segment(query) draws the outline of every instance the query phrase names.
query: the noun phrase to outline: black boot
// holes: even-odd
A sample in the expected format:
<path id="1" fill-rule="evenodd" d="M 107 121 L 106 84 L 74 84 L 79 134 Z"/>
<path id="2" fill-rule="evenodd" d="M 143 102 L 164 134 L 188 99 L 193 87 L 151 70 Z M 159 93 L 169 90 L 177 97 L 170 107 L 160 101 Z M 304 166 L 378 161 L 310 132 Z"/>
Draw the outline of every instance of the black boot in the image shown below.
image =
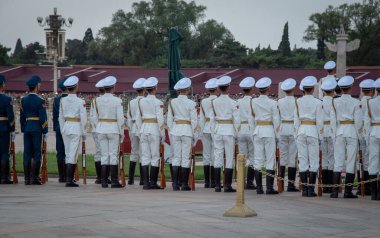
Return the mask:
<path id="1" fill-rule="evenodd" d="M 308 182 L 308 172 L 300 172 L 300 177 L 302 185 L 303 183 L 302 188 L 302 195 L 303 197 L 307 197 L 308 195 L 308 186 L 304 184 L 307 184 Z"/>
<path id="2" fill-rule="evenodd" d="M 161 187 L 157 184 L 159 169 L 159 167 L 151 166 L 150 175 L 150 188 L 153 189 L 161 189 Z"/>
<path id="3" fill-rule="evenodd" d="M 323 185 L 327 185 L 329 184 L 328 171 L 329 170 L 322 170 L 322 183 Z M 329 193 L 329 191 L 328 187 L 323 187 L 322 192 L 325 193 Z"/>
<path id="4" fill-rule="evenodd" d="M 31 161 L 27 161 L 29 162 L 24 162 L 23 165 L 24 169 L 25 185 L 31 185 Z"/>
<path id="5" fill-rule="evenodd" d="M 333 179 L 332 181 L 333 185 L 339 185 L 340 177 L 341 177 L 341 173 L 339 172 L 333 172 Z M 335 187 L 332 189 L 332 193 L 330 194 L 330 198 L 338 198 L 339 187 Z"/>
<path id="6" fill-rule="evenodd" d="M 221 175 L 221 168 L 214 168 L 214 174 L 215 188 L 215 192 L 221 192 L 221 181 L 220 183 Z"/>
<path id="7" fill-rule="evenodd" d="M 108 184 L 112 184 L 112 182 L 110 178 L 109 179 L 110 175 L 110 165 L 107 165 L 107 169 L 108 168 L 106 176 L 107 176 L 107 180 Z"/>
<path id="8" fill-rule="evenodd" d="M 267 175 L 266 178 L 266 194 L 272 195 L 277 194 L 278 194 L 278 191 L 274 190 L 273 186 L 274 182 L 274 177 Z M 273 175 L 275 175 L 275 171 L 273 170 L 267 170 L 267 173 Z"/>
<path id="9" fill-rule="evenodd" d="M 132 161 L 130 161 L 129 166 L 128 181 L 128 185 L 132 185 L 134 184 L 134 180 L 135 172 L 136 162 Z"/>
<path id="10" fill-rule="evenodd" d="M 107 165 L 101 165 L 101 176 L 102 188 L 108 188 L 108 176 L 109 166 Z"/>
<path id="11" fill-rule="evenodd" d="M 374 181 L 370 183 L 371 193 L 371 200 L 377 200 L 378 192 L 378 187 L 377 183 L 379 182 L 376 181 Z M 378 178 L 377 177 L 377 175 L 369 175 L 369 178 L 370 180 Z"/>
<path id="12" fill-rule="evenodd" d="M 294 181 L 294 183 L 292 183 L 288 182 L 288 186 L 287 191 L 290 192 L 298 192 L 300 191 L 296 188 L 295 184 L 296 176 L 296 168 L 294 167 L 288 167 L 288 180 Z"/>
<path id="13" fill-rule="evenodd" d="M 181 169 L 182 179 L 182 184 L 181 191 L 189 191 L 192 189 L 189 186 L 189 180 L 190 168 L 186 168 L 182 167 Z"/>
<path id="14" fill-rule="evenodd" d="M 142 166 L 142 172 L 143 184 L 143 188 L 144 190 L 148 190 L 150 189 L 149 178 L 149 166 Z"/>
<path id="15" fill-rule="evenodd" d="M 308 186 L 308 197 L 314 197 L 318 195 L 314 192 L 315 186 L 317 174 L 316 172 L 309 172 L 309 184 L 312 184 Z"/>
<path id="16" fill-rule="evenodd" d="M 333 174 L 334 174 L 333 170 L 328 170 L 327 175 L 328 179 L 327 183 L 329 184 L 327 185 L 333 185 Z M 332 193 L 333 189 L 332 187 L 328 187 L 327 189 L 327 193 Z"/>
<path id="17" fill-rule="evenodd" d="M 352 191 L 353 187 L 352 185 L 348 186 L 347 184 L 349 183 L 353 183 L 354 182 L 355 174 L 347 173 L 346 174 L 345 185 L 344 198 L 358 198 L 358 196 L 353 194 Z"/>
<path id="18" fill-rule="evenodd" d="M 214 171 L 214 167 L 212 166 L 210 166 L 210 177 L 211 183 L 210 188 L 215 188 L 215 184 Z"/>
<path id="19" fill-rule="evenodd" d="M 254 182 L 255 172 L 255 171 L 250 165 L 247 169 L 247 181 L 245 187 L 245 189 L 249 190 L 253 190 L 257 188 L 256 187 L 253 182 Z"/>
<path id="20" fill-rule="evenodd" d="M 285 189 L 284 186 L 285 170 L 285 166 L 280 166 L 280 170 L 279 173 L 280 171 L 280 176 L 282 179 L 280 181 L 281 184 L 284 192 Z"/>
<path id="21" fill-rule="evenodd" d="M 32 185 L 42 185 L 41 178 L 40 180 L 39 174 L 41 165 L 41 161 L 34 161 L 33 164 L 33 171 L 32 178 L 33 176 Z"/>
<path id="22" fill-rule="evenodd" d="M 6 160 L 1 160 L 1 184 L 13 184 L 13 183 L 9 178 L 9 161 L 8 159 Z"/>
<path id="23" fill-rule="evenodd" d="M 178 175 L 178 186 L 181 187 L 182 185 L 182 181 L 181 176 L 182 172 L 182 168 L 183 167 L 179 166 Z"/>
<path id="24" fill-rule="evenodd" d="M 95 161 L 95 165 L 96 177 L 95 184 L 102 184 L 102 178 L 101 180 L 102 176 L 101 178 L 102 168 L 101 163 L 102 162 L 98 161 L 96 163 Z"/>
<path id="25" fill-rule="evenodd" d="M 356 195 L 361 195 L 361 185 L 358 183 L 361 182 L 362 175 L 363 177 L 364 175 L 360 173 L 360 170 L 357 170 L 357 178 L 358 184 L 356 188 L 357 190 Z M 364 177 L 363 178 L 364 180 Z"/>
<path id="26" fill-rule="evenodd" d="M 262 194 L 264 193 L 262 183 L 262 172 L 255 171 L 255 176 L 257 188 L 257 191 L 256 189 L 257 194 Z"/>
<path id="27" fill-rule="evenodd" d="M 180 187 L 178 185 L 178 171 L 179 167 L 177 166 L 172 166 L 171 169 L 172 169 L 172 173 L 171 175 L 173 179 L 172 183 L 173 191 L 179 191 L 180 189 Z"/>
<path id="28" fill-rule="evenodd" d="M 378 181 L 376 181 L 377 185 L 377 200 L 380 200 L 380 182 Z"/>
<path id="29" fill-rule="evenodd" d="M 59 183 L 63 183 L 66 182 L 64 176 L 64 171 L 65 169 L 63 165 L 62 161 L 64 161 L 64 159 L 59 159 L 58 161 L 57 159 L 58 175 L 58 181 Z"/>
<path id="30" fill-rule="evenodd" d="M 370 196 L 371 194 L 370 184 L 369 183 L 365 183 L 365 196 Z M 364 181 L 370 180 L 369 179 L 369 175 L 368 171 L 364 171 Z"/>
<path id="31" fill-rule="evenodd" d="M 79 185 L 74 182 L 74 176 L 75 168 L 75 164 L 66 164 L 66 183 L 65 187 L 78 187 Z"/>
<path id="32" fill-rule="evenodd" d="M 210 167 L 209 165 L 205 165 L 204 167 L 203 165 L 204 173 L 205 182 L 204 187 L 206 188 L 210 188 Z"/>
<path id="33" fill-rule="evenodd" d="M 226 180 L 226 185 L 224 189 L 224 192 L 236 192 L 236 190 L 232 188 L 231 184 L 232 184 L 233 169 L 227 169 L 226 167 L 225 172 L 226 179 L 225 182 Z"/>
<path id="34" fill-rule="evenodd" d="M 110 165 L 111 179 L 111 188 L 121 188 L 124 187 L 120 184 L 118 176 L 118 166 L 116 165 Z"/>
<path id="35" fill-rule="evenodd" d="M 140 176 L 140 180 L 139 184 L 140 186 L 144 185 L 143 176 L 142 175 L 143 171 L 142 173 L 142 166 L 140 162 L 139 164 L 139 168 Z"/>

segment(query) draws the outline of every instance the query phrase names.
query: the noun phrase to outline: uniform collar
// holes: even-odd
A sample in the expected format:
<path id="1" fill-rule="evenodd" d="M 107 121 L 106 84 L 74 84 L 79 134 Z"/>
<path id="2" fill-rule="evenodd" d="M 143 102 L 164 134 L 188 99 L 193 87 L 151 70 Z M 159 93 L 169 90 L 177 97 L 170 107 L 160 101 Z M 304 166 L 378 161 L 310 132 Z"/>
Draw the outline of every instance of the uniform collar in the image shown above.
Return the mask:
<path id="1" fill-rule="evenodd" d="M 362 96 L 362 99 L 369 99 L 373 97 L 370 96 Z"/>
<path id="2" fill-rule="evenodd" d="M 334 97 L 330 96 L 325 96 L 322 98 L 325 98 L 330 99 Z"/>
<path id="3" fill-rule="evenodd" d="M 229 97 L 229 95 L 227 94 L 222 94 L 218 97 L 225 98 Z"/>
<path id="4" fill-rule="evenodd" d="M 283 98 L 292 99 L 295 97 L 293 96 L 286 96 Z"/>
<path id="5" fill-rule="evenodd" d="M 217 98 L 217 95 L 210 95 L 209 98 L 214 99 L 212 98 Z"/>
<path id="6" fill-rule="evenodd" d="M 68 94 L 67 97 L 77 97 L 77 95 L 75 94 Z"/>
<path id="7" fill-rule="evenodd" d="M 351 95 L 347 94 L 342 94 L 341 97 L 344 98 L 351 98 Z"/>
<path id="8" fill-rule="evenodd" d="M 251 99 L 252 97 L 253 96 L 246 95 L 242 98 L 247 99 Z"/>
<path id="9" fill-rule="evenodd" d="M 189 98 L 185 95 L 178 95 L 178 98 L 187 98 L 185 99 Z"/>
<path id="10" fill-rule="evenodd" d="M 259 98 L 268 98 L 268 96 L 266 95 L 260 95 Z"/>
<path id="11" fill-rule="evenodd" d="M 148 98 L 157 98 L 155 97 L 157 96 L 153 95 L 148 94 L 147 97 Z"/>

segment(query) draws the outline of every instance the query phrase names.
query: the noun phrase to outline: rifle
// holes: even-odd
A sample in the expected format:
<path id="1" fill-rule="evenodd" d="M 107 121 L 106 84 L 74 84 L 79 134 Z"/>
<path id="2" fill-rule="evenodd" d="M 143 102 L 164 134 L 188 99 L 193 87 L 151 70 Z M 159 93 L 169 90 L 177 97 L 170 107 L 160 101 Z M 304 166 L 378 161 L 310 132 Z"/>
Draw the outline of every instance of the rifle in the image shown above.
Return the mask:
<path id="1" fill-rule="evenodd" d="M 82 141 L 82 172 L 83 180 L 83 184 L 86 184 L 86 176 L 87 178 L 86 171 L 86 146 L 85 141 Z"/>
<path id="2" fill-rule="evenodd" d="M 124 158 L 123 145 L 124 144 L 120 143 L 119 159 L 120 173 L 120 177 L 122 186 L 124 187 L 126 186 L 125 171 L 124 166 L 125 168 L 124 163 Z"/>
<path id="3" fill-rule="evenodd" d="M 281 193 L 283 192 L 283 181 L 281 181 L 282 176 L 281 171 L 280 156 L 280 152 L 278 146 L 276 149 L 276 153 L 277 169 L 277 174 L 278 172 L 277 180 L 278 188 L 278 192 Z"/>
<path id="4" fill-rule="evenodd" d="M 41 183 L 43 184 L 47 182 L 48 181 L 47 172 L 47 148 L 46 141 L 43 141 L 42 152 L 42 165 L 41 174 Z"/>
<path id="5" fill-rule="evenodd" d="M 360 179 L 361 182 L 360 187 L 360 192 L 362 197 L 366 196 L 365 195 L 365 191 L 364 178 L 364 165 L 363 160 L 362 151 L 363 150 L 359 149 L 360 168 L 360 176 L 361 174 Z"/>
<path id="6" fill-rule="evenodd" d="M 189 182 L 189 186 L 190 186 L 192 191 L 196 190 L 195 189 L 195 146 L 194 146 L 191 151 L 191 162 L 190 169 Z"/>
<path id="7" fill-rule="evenodd" d="M 13 184 L 17 184 L 18 182 L 17 174 L 16 169 L 16 160 L 15 149 L 15 145 L 14 141 L 11 141 L 10 151 L 9 155 L 10 154 L 9 160 L 11 161 L 12 165 L 12 178 Z"/>
<path id="8" fill-rule="evenodd" d="M 160 165 L 160 169 L 161 177 L 160 186 L 162 189 L 166 188 L 166 184 L 165 169 L 165 161 L 164 148 L 164 144 L 161 144 L 160 147 L 161 158 Z"/>
<path id="9" fill-rule="evenodd" d="M 319 153 L 319 164 L 318 181 L 318 187 L 317 194 L 318 196 L 322 196 L 322 184 L 323 186 L 322 181 L 322 150 L 320 150 Z"/>

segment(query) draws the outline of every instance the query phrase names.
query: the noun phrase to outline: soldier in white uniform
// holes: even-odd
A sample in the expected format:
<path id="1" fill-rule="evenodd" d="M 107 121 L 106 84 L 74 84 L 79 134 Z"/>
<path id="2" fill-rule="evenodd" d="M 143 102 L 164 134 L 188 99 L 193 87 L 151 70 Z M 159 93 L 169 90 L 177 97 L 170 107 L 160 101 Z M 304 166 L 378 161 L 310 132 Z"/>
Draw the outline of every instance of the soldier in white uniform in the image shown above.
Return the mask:
<path id="1" fill-rule="evenodd" d="M 278 106 L 280 117 L 281 124 L 279 130 L 279 140 L 280 162 L 280 174 L 283 179 L 285 176 L 285 169 L 288 165 L 288 179 L 295 181 L 296 177 L 296 170 L 297 148 L 294 135 L 295 134 L 294 121 L 295 101 L 294 92 L 296 84 L 295 80 L 291 78 L 288 78 L 281 83 L 281 89 L 285 92 L 286 96 L 278 100 Z M 298 192 L 299 190 L 295 187 L 294 183 L 288 183 L 287 192 Z M 284 180 L 280 182 L 284 184 Z"/>
<path id="2" fill-rule="evenodd" d="M 377 92 L 377 97 L 372 99 L 368 100 L 368 109 L 365 113 L 365 126 L 367 129 L 365 135 L 369 142 L 368 146 L 369 150 L 369 165 L 368 169 L 369 175 L 369 179 L 374 179 L 378 178 L 378 175 L 380 171 L 380 78 L 375 81 L 373 85 Z M 380 182 L 375 181 L 370 183 L 371 191 L 371 200 L 380 200 Z"/>
<path id="3" fill-rule="evenodd" d="M 229 97 L 228 93 L 231 80 L 230 76 L 223 76 L 216 81 L 221 94 L 218 98 L 214 99 L 211 103 L 212 109 L 210 116 L 210 121 L 214 127 L 214 134 L 213 138 L 214 148 L 214 160 L 215 192 L 221 192 L 221 186 L 220 182 L 221 172 L 221 168 L 224 163 L 224 153 L 225 155 L 226 162 L 225 169 L 225 183 L 224 192 L 235 192 L 237 191 L 231 187 L 232 180 L 234 161 L 233 162 L 235 147 L 235 139 L 237 135 L 237 131 L 240 125 L 238 106 L 237 102 Z"/>
<path id="4" fill-rule="evenodd" d="M 335 136 L 334 151 L 334 167 L 333 184 L 338 184 L 340 180 L 341 172 L 345 167 L 346 173 L 344 198 L 357 198 L 357 196 L 352 193 L 352 186 L 347 186 L 348 183 L 353 183 L 355 176 L 355 166 L 358 149 L 358 141 L 361 135 L 360 130 L 362 126 L 360 101 L 352 97 L 351 96 L 352 86 L 354 82 L 354 78 L 351 76 L 344 76 L 338 81 L 338 85 L 341 89 L 343 93 L 341 97 L 334 99 L 332 104 L 332 108 L 330 112 L 331 127 Z M 330 196 L 332 198 L 338 198 L 338 188 L 334 188 Z M 346 160 L 346 167 L 345 165 Z"/>
<path id="5" fill-rule="evenodd" d="M 211 130 L 212 126 L 210 120 L 210 116 L 212 109 L 211 102 L 217 98 L 217 83 L 216 85 L 217 79 L 215 78 L 210 78 L 206 83 L 205 88 L 209 91 L 210 95 L 209 97 L 202 100 L 200 104 L 200 114 L 199 121 L 200 131 L 200 135 L 202 139 L 203 151 L 202 150 L 203 158 L 203 164 L 205 181 L 204 188 L 215 188 L 214 169 L 214 147 L 212 138 L 213 136 L 213 131 Z"/>
<path id="6" fill-rule="evenodd" d="M 174 191 L 179 190 L 178 181 L 178 170 L 181 166 L 181 176 L 182 184 L 181 191 L 188 191 L 192 189 L 189 186 L 190 162 L 190 158 L 193 145 L 195 130 L 197 126 L 197 118 L 196 105 L 194 101 L 190 100 L 187 96 L 190 92 L 191 82 L 190 78 L 183 78 L 175 84 L 174 88 L 179 93 L 178 97 L 169 101 L 167 120 L 167 124 L 171 135 L 172 135 L 173 151 L 172 167 L 173 173 L 173 181 L 172 186 Z"/>
<path id="7" fill-rule="evenodd" d="M 357 166 L 358 181 L 360 181 L 360 177 L 363 176 L 363 178 L 366 182 L 369 178 L 368 169 L 369 157 L 369 153 L 368 146 L 369 142 L 365 136 L 366 132 L 369 130 L 368 126 L 364 128 L 364 114 L 367 110 L 368 100 L 372 98 L 374 94 L 374 80 L 370 79 L 367 79 L 362 81 L 359 85 L 360 89 L 361 87 L 362 97 L 360 103 L 361 111 L 362 113 L 363 127 L 361 131 L 362 133 L 361 138 L 359 141 L 359 145 L 362 152 L 362 158 L 363 164 L 360 164 L 360 162 L 358 159 Z M 369 183 L 365 183 L 365 195 L 371 195 Z M 360 174 L 360 166 L 363 166 L 364 174 Z M 360 185 L 358 185 L 358 188 L 357 195 L 359 195 L 361 191 L 360 190 Z"/>
<path id="8" fill-rule="evenodd" d="M 278 191 L 274 190 L 273 186 L 274 182 L 274 177 L 276 142 L 277 135 L 275 134 L 279 127 L 279 113 L 276 101 L 268 97 L 270 87 L 272 82 L 270 78 L 264 77 L 257 81 L 256 86 L 259 90 L 260 96 L 252 100 L 252 105 L 253 115 L 255 119 L 254 140 L 254 167 L 259 170 L 265 165 L 266 169 L 266 172 L 272 176 L 266 175 L 266 194 L 278 194 Z M 257 194 L 263 194 L 262 179 L 262 173 L 257 171 L 256 170 L 255 175 L 257 187 Z"/>
<path id="9" fill-rule="evenodd" d="M 78 187 L 79 185 L 74 182 L 74 174 L 75 168 L 77 161 L 78 150 L 81 138 L 84 142 L 86 139 L 85 132 L 85 128 L 87 121 L 86 106 L 85 101 L 77 97 L 76 93 L 77 93 L 79 79 L 75 76 L 71 76 L 64 81 L 64 85 L 68 90 L 68 96 L 62 98 L 60 102 L 59 123 L 65 147 L 65 151 L 66 173 L 66 187 Z"/>
<path id="10" fill-rule="evenodd" d="M 246 155 L 246 166 L 248 167 L 247 172 L 247 180 L 245 186 L 246 189 L 256 189 L 256 186 L 254 184 L 254 176 L 255 172 L 254 167 L 254 147 L 253 142 L 254 120 L 253 113 L 251 105 L 252 99 L 253 88 L 255 83 L 255 79 L 251 77 L 246 77 L 240 82 L 239 87 L 244 91 L 244 97 L 238 100 L 239 112 L 239 116 L 241 121 L 241 125 L 238 132 L 238 139 L 239 153 Z"/>
<path id="11" fill-rule="evenodd" d="M 96 117 L 95 118 L 96 113 L 95 100 L 97 98 L 94 98 L 91 103 L 90 112 L 90 122 L 92 130 L 92 134 L 95 146 L 95 150 L 94 159 L 95 165 L 96 177 L 95 184 L 101 184 L 101 156 L 100 145 L 98 137 L 98 132 L 97 134 L 96 127 L 97 121 L 95 121 Z M 100 80 L 96 83 L 95 87 L 98 88 L 100 94 L 99 96 L 103 95 L 104 93 L 104 89 L 103 87 L 102 80 Z"/>
<path id="12" fill-rule="evenodd" d="M 322 185 L 332 185 L 333 181 L 334 157 L 334 136 L 330 124 L 331 124 L 330 119 L 330 113 L 333 99 L 334 95 L 334 91 L 337 86 L 336 79 L 331 77 L 323 81 L 321 88 L 323 91 L 323 95 L 322 102 L 324 114 L 324 120 L 323 135 L 321 143 L 322 157 Z M 323 193 L 332 193 L 332 188 L 330 187 L 323 187 Z"/>
<path id="13" fill-rule="evenodd" d="M 322 102 L 313 96 L 314 88 L 317 83 L 317 79 L 313 76 L 308 76 L 301 80 L 305 95 L 296 101 L 296 109 L 294 112 L 294 122 L 299 161 L 299 168 L 301 180 L 302 183 L 308 183 L 312 185 L 308 186 L 303 186 L 302 192 L 302 196 L 309 197 L 317 196 L 314 190 L 314 185 L 316 181 L 317 172 L 319 168 L 319 141 L 322 137 L 323 125 L 323 113 Z"/>
<path id="14" fill-rule="evenodd" d="M 97 121 L 96 125 L 101 153 L 101 166 L 102 188 L 108 188 L 108 171 L 110 171 L 111 179 L 111 188 L 120 188 L 123 186 L 119 183 L 118 172 L 118 158 L 120 146 L 124 138 L 124 128 L 123 130 L 124 119 L 123 108 L 121 99 L 111 94 L 114 92 L 117 79 L 111 75 L 103 79 L 103 85 L 105 92 L 105 94 L 95 99 L 94 103 L 96 108 L 95 121 Z"/>
<path id="15" fill-rule="evenodd" d="M 324 68 L 327 72 L 327 76 L 324 77 L 320 79 L 318 86 L 319 90 L 318 91 L 318 98 L 322 100 L 323 96 L 324 96 L 323 91 L 321 88 L 321 86 L 325 79 L 327 79 L 334 78 L 332 79 L 337 80 L 335 76 L 335 72 L 336 64 L 334 61 L 329 61 L 325 63 Z"/>
<path id="16" fill-rule="evenodd" d="M 137 93 L 137 97 L 131 100 L 129 104 L 127 115 L 127 122 L 129 130 L 129 135 L 131 142 L 131 151 L 129 168 L 128 179 L 128 185 L 134 185 L 134 179 L 136 164 L 139 160 L 140 163 L 139 165 L 140 171 L 140 185 L 143 185 L 143 182 L 141 174 L 142 170 L 141 159 L 141 153 L 142 155 L 140 140 L 138 131 L 136 127 L 136 118 L 138 103 L 140 99 L 144 98 L 144 86 L 145 78 L 139 78 L 134 82 L 133 87 Z"/>
<path id="17" fill-rule="evenodd" d="M 163 133 L 164 118 L 163 115 L 163 103 L 155 97 L 158 81 L 156 77 L 149 77 L 144 83 L 144 87 L 148 94 L 147 96 L 139 101 L 136 116 L 136 125 L 140 135 L 140 140 L 142 151 L 141 164 L 142 162 L 143 188 L 144 190 L 151 189 L 161 189 L 157 184 L 159 169 L 160 152 L 159 150 L 161 141 L 159 137 L 164 138 Z M 150 176 L 150 182 L 149 179 L 149 165 L 151 165 Z"/>

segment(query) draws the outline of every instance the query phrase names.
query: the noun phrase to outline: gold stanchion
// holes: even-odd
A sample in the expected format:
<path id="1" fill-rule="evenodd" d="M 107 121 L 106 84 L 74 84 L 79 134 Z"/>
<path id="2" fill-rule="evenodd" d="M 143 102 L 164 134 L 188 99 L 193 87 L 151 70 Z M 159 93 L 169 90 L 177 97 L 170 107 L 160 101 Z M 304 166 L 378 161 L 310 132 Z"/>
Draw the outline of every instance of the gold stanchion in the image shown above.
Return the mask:
<path id="1" fill-rule="evenodd" d="M 230 217 L 248 217 L 257 216 L 257 213 L 253 210 L 252 209 L 245 205 L 244 198 L 244 175 L 245 171 L 244 166 L 245 158 L 243 154 L 239 154 L 237 160 L 237 192 L 236 201 L 235 205 L 224 213 L 223 216 Z"/>

